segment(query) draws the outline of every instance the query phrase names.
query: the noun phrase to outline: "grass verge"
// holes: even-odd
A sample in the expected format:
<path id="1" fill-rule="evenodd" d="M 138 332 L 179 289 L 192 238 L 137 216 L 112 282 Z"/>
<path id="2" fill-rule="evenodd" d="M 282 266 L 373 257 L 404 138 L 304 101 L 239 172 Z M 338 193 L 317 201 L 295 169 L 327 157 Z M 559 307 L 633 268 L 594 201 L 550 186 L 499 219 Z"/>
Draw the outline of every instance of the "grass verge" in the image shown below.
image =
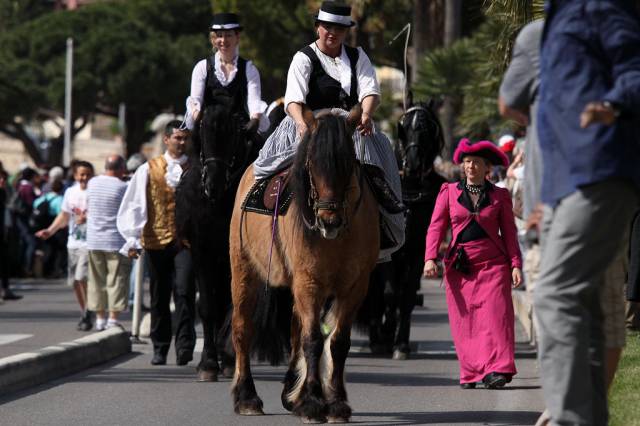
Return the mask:
<path id="1" fill-rule="evenodd" d="M 609 397 L 610 426 L 636 426 L 640 425 L 640 332 L 628 332 L 626 346 L 623 351 L 621 360 L 615 377 Z"/>

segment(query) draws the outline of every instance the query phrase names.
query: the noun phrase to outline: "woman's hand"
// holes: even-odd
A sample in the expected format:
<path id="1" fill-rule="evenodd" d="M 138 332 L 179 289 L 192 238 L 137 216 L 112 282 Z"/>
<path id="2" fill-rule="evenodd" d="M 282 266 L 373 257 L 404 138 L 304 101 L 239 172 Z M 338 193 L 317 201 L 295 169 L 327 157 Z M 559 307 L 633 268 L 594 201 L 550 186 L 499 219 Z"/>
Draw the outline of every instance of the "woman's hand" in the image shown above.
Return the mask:
<path id="1" fill-rule="evenodd" d="M 361 116 L 360 124 L 357 126 L 357 130 L 359 131 L 361 135 L 366 136 L 368 136 L 372 134 L 373 121 L 372 120 L 370 116 L 367 112 L 363 112 Z"/>
<path id="2" fill-rule="evenodd" d="M 298 135 L 301 140 L 305 134 L 308 130 L 308 127 L 306 123 L 302 120 L 298 121 L 296 121 L 296 127 L 297 135 Z"/>
<path id="3" fill-rule="evenodd" d="M 433 278 L 438 276 L 438 267 L 435 261 L 433 260 L 427 260 L 425 263 L 424 267 L 423 272 L 424 277 L 429 278 Z"/>
<path id="4" fill-rule="evenodd" d="M 520 268 L 513 268 L 512 271 L 512 282 L 513 288 L 518 288 L 522 283 L 522 272 Z"/>

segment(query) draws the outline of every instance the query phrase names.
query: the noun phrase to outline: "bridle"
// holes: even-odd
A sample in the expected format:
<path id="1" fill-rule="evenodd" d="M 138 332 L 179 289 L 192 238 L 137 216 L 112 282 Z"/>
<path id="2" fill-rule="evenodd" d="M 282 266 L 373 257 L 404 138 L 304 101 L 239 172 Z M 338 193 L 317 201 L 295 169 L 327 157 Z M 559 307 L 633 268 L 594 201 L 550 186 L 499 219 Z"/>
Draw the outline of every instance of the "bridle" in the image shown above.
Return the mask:
<path id="1" fill-rule="evenodd" d="M 210 164 L 216 164 L 223 168 L 225 178 L 224 191 L 228 190 L 234 180 L 240 176 L 244 172 L 243 167 L 239 167 L 236 171 L 232 173 L 237 162 L 237 156 L 235 152 L 229 161 L 219 156 L 214 155 L 207 157 L 204 156 L 204 150 L 202 145 L 200 151 L 201 179 L 201 186 L 206 197 L 210 198 L 209 190 L 206 184 L 208 176 L 207 166 Z M 246 143 L 244 159 L 244 164 L 249 157 L 253 141 L 249 139 L 245 140 L 244 136 L 238 136 L 242 143 Z"/>
<path id="2" fill-rule="evenodd" d="M 425 149 L 419 142 L 419 140 L 410 141 L 406 146 L 402 146 L 402 166 L 403 170 L 407 170 L 408 166 L 407 162 L 408 154 L 410 150 L 415 149 L 418 151 L 418 156 L 420 156 L 422 151 Z M 405 120 L 408 115 L 415 112 L 422 111 L 428 115 L 430 112 L 427 108 L 421 105 L 415 105 L 406 110 L 400 120 L 400 124 L 404 129 L 405 125 Z M 417 112 L 413 117 L 411 124 L 412 129 L 416 127 L 418 118 Z M 423 174 L 425 165 L 421 161 L 421 170 L 419 170 L 420 174 Z"/>
<path id="3" fill-rule="evenodd" d="M 325 200 L 321 199 L 315 185 L 311 170 L 309 157 L 305 163 L 305 168 L 308 174 L 310 188 L 307 201 L 308 206 L 312 209 L 314 217 L 314 223 L 312 224 L 307 220 L 304 214 L 301 215 L 305 225 L 310 231 L 316 231 L 320 229 L 320 222 L 319 213 L 322 211 L 328 211 L 336 213 L 342 210 L 342 216 L 343 220 L 339 230 L 348 229 L 349 223 L 347 214 L 349 205 L 346 195 L 348 191 L 350 181 L 346 183 L 343 193 L 345 197 L 341 200 L 332 200 L 334 199 Z M 355 203 L 354 214 L 358 209 L 362 200 L 362 172 L 356 167 L 358 171 L 359 177 L 360 194 Z"/>

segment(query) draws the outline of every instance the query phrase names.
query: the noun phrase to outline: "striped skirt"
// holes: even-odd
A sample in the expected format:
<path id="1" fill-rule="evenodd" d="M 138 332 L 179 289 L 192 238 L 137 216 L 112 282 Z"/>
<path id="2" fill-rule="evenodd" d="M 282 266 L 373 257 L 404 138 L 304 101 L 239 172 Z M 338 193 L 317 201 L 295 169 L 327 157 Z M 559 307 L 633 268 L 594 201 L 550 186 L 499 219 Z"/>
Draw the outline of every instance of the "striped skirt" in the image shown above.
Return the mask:
<path id="1" fill-rule="evenodd" d="M 264 178 L 291 164 L 295 155 L 297 147 L 300 141 L 297 135 L 295 121 L 288 115 L 268 138 L 254 163 L 254 171 L 256 179 Z M 398 199 L 402 199 L 402 193 L 396 158 L 389 140 L 382 132 L 378 132 L 374 126 L 374 133 L 369 136 L 362 136 L 357 130 L 352 134 L 357 158 L 363 163 L 378 166 L 384 171 L 386 180 Z M 390 214 L 385 210 L 380 208 L 388 233 L 397 242 L 395 246 L 381 250 L 379 257 L 380 261 L 389 261 L 391 254 L 399 249 L 404 244 L 405 220 L 403 213 Z M 342 110 L 336 110 L 345 116 L 349 112 Z"/>

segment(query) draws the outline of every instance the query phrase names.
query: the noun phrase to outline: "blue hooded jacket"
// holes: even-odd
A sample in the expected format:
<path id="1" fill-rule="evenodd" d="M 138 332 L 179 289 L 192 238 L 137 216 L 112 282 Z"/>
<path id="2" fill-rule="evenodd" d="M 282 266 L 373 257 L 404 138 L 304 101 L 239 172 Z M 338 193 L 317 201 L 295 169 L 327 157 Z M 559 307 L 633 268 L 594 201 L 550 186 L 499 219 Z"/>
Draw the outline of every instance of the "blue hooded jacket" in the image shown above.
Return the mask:
<path id="1" fill-rule="evenodd" d="M 541 49 L 538 131 L 544 167 L 542 186 L 542 201 L 553 206 L 580 187 L 613 178 L 630 179 L 640 188 L 640 18 L 633 2 L 628 0 L 551 0 L 546 3 L 547 13 Z M 584 129 L 580 128 L 580 115 L 587 103 L 595 101 L 609 101 L 620 110 L 621 114 L 612 126 L 593 124 Z"/>

